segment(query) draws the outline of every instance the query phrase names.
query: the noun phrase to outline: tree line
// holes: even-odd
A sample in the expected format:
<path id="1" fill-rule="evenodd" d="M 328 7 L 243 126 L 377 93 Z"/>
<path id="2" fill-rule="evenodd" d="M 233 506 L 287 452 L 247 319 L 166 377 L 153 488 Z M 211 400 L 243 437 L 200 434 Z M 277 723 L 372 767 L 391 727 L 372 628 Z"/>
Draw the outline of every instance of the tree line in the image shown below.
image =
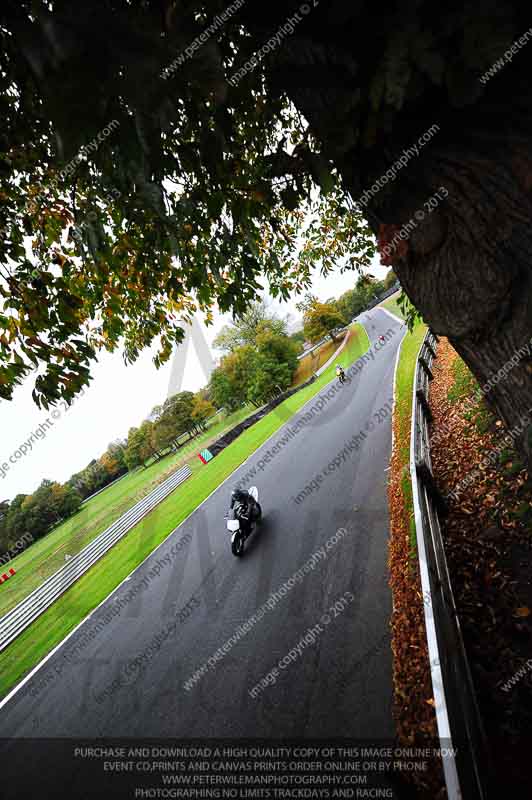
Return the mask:
<path id="1" fill-rule="evenodd" d="M 154 459 L 158 459 L 169 452 L 174 452 L 184 444 L 183 437 L 187 440 L 206 429 L 206 420 L 217 411 L 202 390 L 196 394 L 189 392 L 181 392 L 168 399 L 161 405 L 155 406 L 140 426 L 131 428 L 126 439 L 113 441 L 99 458 L 91 460 L 87 466 L 74 474 L 64 483 L 44 479 L 36 491 L 30 494 L 18 493 L 13 500 L 0 501 L 0 557 L 10 551 L 25 533 L 30 533 L 33 541 L 40 539 L 58 525 L 76 513 L 85 499 L 97 492 L 128 472 L 140 467 L 145 467 Z"/>
<path id="2" fill-rule="evenodd" d="M 270 312 L 263 300 L 255 303 L 232 325 L 223 327 L 213 345 L 223 353 L 220 364 L 212 373 L 209 384 L 209 395 L 215 405 L 233 411 L 246 403 L 259 407 L 290 386 L 298 363 L 297 356 L 301 346 L 296 339 L 288 335 L 287 321 Z"/>

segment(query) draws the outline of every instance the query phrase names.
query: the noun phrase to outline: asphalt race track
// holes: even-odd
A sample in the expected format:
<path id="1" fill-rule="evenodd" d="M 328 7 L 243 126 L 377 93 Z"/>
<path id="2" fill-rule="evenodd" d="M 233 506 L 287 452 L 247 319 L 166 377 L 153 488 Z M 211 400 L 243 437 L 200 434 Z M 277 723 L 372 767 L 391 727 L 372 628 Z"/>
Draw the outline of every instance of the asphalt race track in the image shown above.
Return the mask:
<path id="1" fill-rule="evenodd" d="M 373 346 L 380 334 L 392 329 L 393 336 L 349 383 L 341 388 L 318 415 L 273 456 L 251 481 L 258 487 L 264 518 L 260 530 L 247 543 L 244 558 L 233 558 L 224 518 L 231 489 L 284 434 L 282 428 L 224 483 L 67 639 L 0 708 L 0 737 L 64 738 L 115 737 L 262 737 L 298 738 L 353 737 L 389 740 L 394 734 L 391 712 L 392 686 L 389 627 L 391 596 L 387 581 L 388 519 L 386 489 L 391 442 L 390 414 L 379 422 L 379 411 L 390 400 L 397 349 L 406 329 L 379 308 L 361 316 Z M 312 567 L 253 624 L 215 661 L 212 656 L 294 573 L 312 562 Z M 91 639 L 81 639 L 132 586 L 141 582 L 159 561 L 160 573 Z M 142 667 L 130 669 L 126 685 L 108 689 L 132 660 L 146 652 L 155 635 L 177 617 L 174 633 L 142 661 Z M 359 447 L 351 452 L 298 504 L 294 498 L 339 455 L 358 431 L 368 431 Z M 284 658 L 275 681 L 260 688 L 252 698 L 250 691 Z M 183 685 L 210 657 L 212 664 L 187 691 Z M 164 563 L 165 557 L 179 540 L 185 541 L 176 556 Z M 330 549 L 308 562 L 328 541 Z M 144 525 L 157 525 L 156 511 Z M 305 408 L 287 423 L 295 425 Z M 25 766 L 28 772 L 37 768 L 33 761 Z M 63 657 L 77 647 L 77 657 Z M 286 657 L 300 643 L 299 654 Z M 301 643 L 311 627 L 315 633 Z"/>

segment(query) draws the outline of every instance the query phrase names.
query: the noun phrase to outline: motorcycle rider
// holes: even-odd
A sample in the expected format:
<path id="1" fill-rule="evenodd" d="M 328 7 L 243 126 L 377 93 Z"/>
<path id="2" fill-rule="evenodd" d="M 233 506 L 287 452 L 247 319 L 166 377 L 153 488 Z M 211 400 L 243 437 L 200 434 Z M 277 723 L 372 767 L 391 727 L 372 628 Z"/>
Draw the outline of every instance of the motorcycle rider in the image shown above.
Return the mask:
<path id="1" fill-rule="evenodd" d="M 343 369 L 340 364 L 336 364 L 336 375 L 339 379 L 341 383 L 344 383 L 346 379 L 345 377 L 345 373 Z"/>
<path id="2" fill-rule="evenodd" d="M 243 526 L 249 527 L 252 519 L 258 517 L 258 511 L 255 500 L 248 491 L 235 486 L 231 494 L 231 510 L 234 510 L 237 517 L 242 522 Z"/>

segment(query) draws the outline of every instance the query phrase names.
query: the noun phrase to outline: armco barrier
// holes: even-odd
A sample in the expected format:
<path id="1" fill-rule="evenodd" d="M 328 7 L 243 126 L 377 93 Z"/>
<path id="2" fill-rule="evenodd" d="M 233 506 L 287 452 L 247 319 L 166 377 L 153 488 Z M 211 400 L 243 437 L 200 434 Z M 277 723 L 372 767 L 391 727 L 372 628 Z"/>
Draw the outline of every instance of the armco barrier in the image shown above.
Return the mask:
<path id="1" fill-rule="evenodd" d="M 418 555 L 424 602 L 424 612 L 438 732 L 442 747 L 457 749 L 455 757 L 444 757 L 443 766 L 449 800 L 488 800 L 489 764 L 486 739 L 479 713 L 451 585 L 438 516 L 446 510 L 433 478 L 429 439 L 431 416 L 428 400 L 428 388 L 432 375 L 431 366 L 436 354 L 437 338 L 428 330 L 418 355 L 414 381 L 410 461 Z"/>
<path id="2" fill-rule="evenodd" d="M 172 491 L 192 474 L 189 466 L 184 466 L 174 473 L 111 525 L 29 595 L 0 619 L 0 653 L 51 605 L 121 539 L 145 516 L 159 503 L 167 497 Z"/>

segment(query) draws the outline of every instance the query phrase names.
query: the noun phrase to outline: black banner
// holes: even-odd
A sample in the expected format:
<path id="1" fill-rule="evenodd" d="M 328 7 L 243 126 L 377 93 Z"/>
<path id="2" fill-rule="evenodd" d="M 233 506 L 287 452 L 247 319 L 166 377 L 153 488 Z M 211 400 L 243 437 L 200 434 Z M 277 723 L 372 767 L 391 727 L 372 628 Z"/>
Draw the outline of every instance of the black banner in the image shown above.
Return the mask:
<path id="1" fill-rule="evenodd" d="M 0 740 L 0 749 L 3 799 L 65 796 L 80 798 L 106 797 L 151 800 L 162 798 L 178 798 L 184 800 L 337 800 L 400 800 L 413 796 L 407 786 L 414 773 L 422 779 L 433 759 L 454 758 L 455 752 L 436 743 L 421 747 L 402 747 L 393 742 L 350 740 L 210 740 L 126 739 L 96 739 L 83 741 L 59 739 L 22 739 Z"/>

